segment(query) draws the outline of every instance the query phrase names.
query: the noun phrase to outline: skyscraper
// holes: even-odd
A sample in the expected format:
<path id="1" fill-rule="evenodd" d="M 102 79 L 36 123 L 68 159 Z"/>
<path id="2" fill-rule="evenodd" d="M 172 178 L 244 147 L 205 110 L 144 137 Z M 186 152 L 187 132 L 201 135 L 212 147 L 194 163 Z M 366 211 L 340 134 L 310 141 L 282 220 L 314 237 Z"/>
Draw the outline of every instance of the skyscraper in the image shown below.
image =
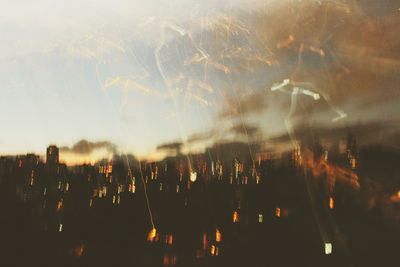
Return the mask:
<path id="1" fill-rule="evenodd" d="M 58 147 L 54 145 L 50 145 L 47 149 L 46 158 L 46 164 L 55 166 L 59 164 L 59 149 Z"/>

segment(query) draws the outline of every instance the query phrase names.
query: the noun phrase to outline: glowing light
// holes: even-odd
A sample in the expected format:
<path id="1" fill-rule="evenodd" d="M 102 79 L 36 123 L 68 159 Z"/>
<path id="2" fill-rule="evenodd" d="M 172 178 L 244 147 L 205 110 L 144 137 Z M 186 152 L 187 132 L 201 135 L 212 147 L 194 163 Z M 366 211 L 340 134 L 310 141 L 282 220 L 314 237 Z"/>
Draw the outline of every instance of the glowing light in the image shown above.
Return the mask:
<path id="1" fill-rule="evenodd" d="M 211 247 L 211 251 L 210 251 L 212 256 L 218 256 L 219 254 L 219 248 L 216 246 L 212 245 Z"/>
<path id="2" fill-rule="evenodd" d="M 193 170 L 190 174 L 190 180 L 191 182 L 195 182 L 197 179 L 197 172 L 193 172 Z"/>
<path id="3" fill-rule="evenodd" d="M 239 221 L 239 215 L 237 211 L 234 211 L 233 216 L 233 222 L 236 223 Z"/>
<path id="4" fill-rule="evenodd" d="M 215 255 L 215 251 L 216 249 L 214 245 L 212 245 L 211 248 L 211 255 L 214 256 Z"/>
<path id="5" fill-rule="evenodd" d="M 330 243 L 325 243 L 325 254 L 327 255 L 332 254 L 332 244 Z"/>
<path id="6" fill-rule="evenodd" d="M 350 160 L 351 168 L 354 169 L 356 168 L 356 160 L 353 156 Z"/>
<path id="7" fill-rule="evenodd" d="M 61 210 L 63 206 L 63 200 L 62 199 L 58 201 L 57 204 L 57 209 L 56 207 L 57 212 L 61 211 Z"/>
<path id="8" fill-rule="evenodd" d="M 331 196 L 329 199 L 329 207 L 330 209 L 334 209 L 334 200 Z"/>
<path id="9" fill-rule="evenodd" d="M 76 246 L 75 251 L 75 256 L 77 257 L 81 257 L 83 255 L 84 249 L 84 245 L 82 244 L 80 244 Z"/>
<path id="10" fill-rule="evenodd" d="M 173 243 L 173 235 L 171 234 L 167 234 L 165 239 L 165 243 L 169 245 L 172 245 Z"/>
<path id="11" fill-rule="evenodd" d="M 219 229 L 216 229 L 216 231 L 215 238 L 216 242 L 221 242 L 222 238 L 221 231 L 220 233 Z"/>
<path id="12" fill-rule="evenodd" d="M 261 223 L 263 222 L 263 214 L 258 214 L 258 222 Z"/>
<path id="13" fill-rule="evenodd" d="M 135 190 L 136 188 L 134 183 L 130 184 L 129 185 L 128 191 L 132 193 L 135 193 Z"/>
<path id="14" fill-rule="evenodd" d="M 63 224 L 60 224 L 59 227 L 59 232 L 62 232 L 63 228 Z"/>
<path id="15" fill-rule="evenodd" d="M 149 232 L 147 238 L 147 240 L 151 242 L 156 241 L 157 232 L 155 228 L 152 228 Z"/>
<path id="16" fill-rule="evenodd" d="M 276 208 L 275 213 L 276 217 L 279 218 L 281 217 L 281 210 L 278 206 L 278 208 Z"/>

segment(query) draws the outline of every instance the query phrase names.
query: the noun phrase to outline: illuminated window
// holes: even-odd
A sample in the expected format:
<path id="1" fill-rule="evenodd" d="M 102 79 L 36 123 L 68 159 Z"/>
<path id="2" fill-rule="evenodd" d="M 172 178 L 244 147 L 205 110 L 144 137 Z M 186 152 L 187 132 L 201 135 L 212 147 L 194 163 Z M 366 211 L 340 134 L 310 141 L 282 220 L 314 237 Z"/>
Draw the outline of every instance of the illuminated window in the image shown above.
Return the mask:
<path id="1" fill-rule="evenodd" d="M 147 238 L 147 240 L 151 242 L 156 241 L 157 233 L 156 229 L 154 228 L 152 228 L 149 232 Z"/>
<path id="2" fill-rule="evenodd" d="M 197 179 L 197 173 L 195 172 L 191 172 L 190 175 L 190 180 L 191 182 L 195 182 Z"/>
<path id="3" fill-rule="evenodd" d="M 334 200 L 331 196 L 329 199 L 329 207 L 330 209 L 334 209 Z"/>
<path id="4" fill-rule="evenodd" d="M 281 210 L 278 206 L 275 211 L 275 214 L 277 218 L 280 218 L 281 214 Z"/>
<path id="5" fill-rule="evenodd" d="M 332 244 L 330 243 L 325 243 L 325 254 L 327 255 L 332 254 Z"/>
<path id="6" fill-rule="evenodd" d="M 216 233 L 215 238 L 216 242 L 221 242 L 222 238 L 221 231 L 220 233 L 219 229 L 216 229 Z"/>
<path id="7" fill-rule="evenodd" d="M 233 222 L 236 223 L 239 221 L 239 215 L 237 211 L 234 211 L 233 216 Z"/>

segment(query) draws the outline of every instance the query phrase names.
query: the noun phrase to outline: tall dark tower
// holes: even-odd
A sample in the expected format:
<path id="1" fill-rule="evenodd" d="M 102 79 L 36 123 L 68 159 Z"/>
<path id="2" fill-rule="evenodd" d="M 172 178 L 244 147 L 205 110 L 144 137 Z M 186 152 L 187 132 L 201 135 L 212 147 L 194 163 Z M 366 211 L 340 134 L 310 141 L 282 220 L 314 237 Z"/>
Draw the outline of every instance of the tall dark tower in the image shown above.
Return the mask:
<path id="1" fill-rule="evenodd" d="M 59 163 L 59 149 L 58 147 L 54 145 L 50 145 L 47 149 L 46 158 L 46 164 L 54 166 L 57 166 Z"/>

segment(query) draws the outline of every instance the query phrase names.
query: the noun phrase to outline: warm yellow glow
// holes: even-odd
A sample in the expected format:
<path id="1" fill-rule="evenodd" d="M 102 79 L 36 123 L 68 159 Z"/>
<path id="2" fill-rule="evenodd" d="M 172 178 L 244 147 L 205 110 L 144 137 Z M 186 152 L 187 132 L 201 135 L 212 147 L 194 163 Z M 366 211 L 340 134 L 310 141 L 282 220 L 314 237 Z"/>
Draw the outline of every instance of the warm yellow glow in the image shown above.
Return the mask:
<path id="1" fill-rule="evenodd" d="M 237 211 L 234 211 L 233 216 L 233 222 L 236 223 L 239 221 L 239 215 Z"/>
<path id="2" fill-rule="evenodd" d="M 215 238 L 216 242 L 221 242 L 222 238 L 221 231 L 220 233 L 219 229 L 216 229 L 216 233 Z"/>
<path id="3" fill-rule="evenodd" d="M 197 179 L 197 173 L 193 171 L 190 173 L 190 180 L 191 182 L 195 182 Z"/>
<path id="4" fill-rule="evenodd" d="M 330 209 L 334 209 L 334 200 L 331 196 L 329 199 L 329 207 Z"/>
<path id="5" fill-rule="evenodd" d="M 356 160 L 353 156 L 350 160 L 351 168 L 354 169 L 356 168 Z"/>
<path id="6" fill-rule="evenodd" d="M 58 212 L 62 210 L 63 206 L 63 199 L 62 199 L 57 202 L 57 206 L 56 211 Z"/>
<path id="7" fill-rule="evenodd" d="M 212 245 L 211 248 L 210 252 L 212 256 L 218 256 L 219 254 L 219 248 L 216 246 Z"/>
<path id="8" fill-rule="evenodd" d="M 259 214 L 258 217 L 258 222 L 261 223 L 263 222 L 263 214 Z"/>
<path id="9" fill-rule="evenodd" d="M 155 228 L 152 228 L 149 232 L 147 238 L 147 240 L 151 242 L 156 241 L 157 232 Z"/>
<path id="10" fill-rule="evenodd" d="M 215 247 L 213 244 L 211 247 L 211 255 L 214 256 L 215 254 Z"/>
<path id="11" fill-rule="evenodd" d="M 59 232 L 62 232 L 63 228 L 63 224 L 60 224 L 59 227 Z"/>

